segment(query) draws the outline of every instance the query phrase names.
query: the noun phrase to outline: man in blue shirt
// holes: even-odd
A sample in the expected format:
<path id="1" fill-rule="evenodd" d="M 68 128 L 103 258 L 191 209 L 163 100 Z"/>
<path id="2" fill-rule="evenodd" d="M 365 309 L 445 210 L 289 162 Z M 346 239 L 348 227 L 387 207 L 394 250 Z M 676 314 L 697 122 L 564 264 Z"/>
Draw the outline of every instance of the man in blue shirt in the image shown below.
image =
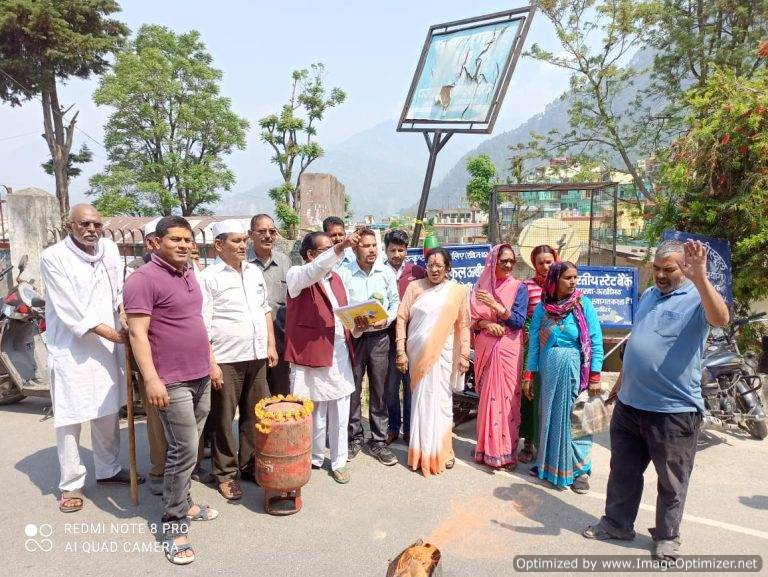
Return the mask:
<path id="1" fill-rule="evenodd" d="M 395 465 L 397 460 L 385 443 L 388 428 L 387 381 L 390 347 L 389 327 L 396 318 L 399 304 L 399 296 L 396 276 L 392 268 L 379 261 L 376 237 L 372 230 L 366 228 L 359 230 L 360 240 L 354 251 L 356 260 L 345 260 L 337 270 L 349 293 L 349 304 L 357 304 L 373 299 L 378 300 L 387 312 L 387 318 L 369 326 L 359 338 L 353 338 L 353 371 L 356 391 L 351 395 L 349 430 L 349 459 L 353 459 L 361 450 L 364 439 L 361 416 L 361 397 L 363 376 L 367 373 L 369 388 L 369 422 L 371 434 L 370 453 L 386 466 Z"/>
<path id="2" fill-rule="evenodd" d="M 653 556 L 658 559 L 676 558 L 680 544 L 679 531 L 704 408 L 701 392 L 701 360 L 710 326 L 721 327 L 729 322 L 729 310 L 723 299 L 709 281 L 706 274 L 707 250 L 700 241 L 664 241 L 656 251 L 653 266 L 655 284 L 642 295 L 624 358 L 622 372 L 611 396 L 618 395 L 610 427 L 611 456 L 605 513 L 598 524 L 586 528 L 583 534 L 586 538 L 631 540 L 635 537 L 634 525 L 643 491 L 643 473 L 652 461 L 658 477 L 658 494 L 656 508 L 656 526 L 649 530 L 653 539 Z"/>

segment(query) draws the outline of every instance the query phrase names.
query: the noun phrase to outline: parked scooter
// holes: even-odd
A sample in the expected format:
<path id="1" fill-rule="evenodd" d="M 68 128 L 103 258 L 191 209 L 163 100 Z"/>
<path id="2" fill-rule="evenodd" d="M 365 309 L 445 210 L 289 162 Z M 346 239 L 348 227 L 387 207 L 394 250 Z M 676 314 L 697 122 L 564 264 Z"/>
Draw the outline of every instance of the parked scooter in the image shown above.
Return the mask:
<path id="1" fill-rule="evenodd" d="M 727 328 L 714 330 L 710 336 L 702 365 L 702 393 L 707 411 L 704 422 L 716 425 L 735 424 L 745 429 L 756 439 L 765 439 L 768 435 L 768 415 L 766 415 L 766 390 L 764 385 L 768 386 L 768 375 L 762 374 L 758 371 L 759 362 L 752 353 L 741 354 L 736 343 L 735 336 L 739 329 L 748 323 L 763 320 L 767 313 L 761 313 L 750 316 L 738 318 Z"/>
<path id="2" fill-rule="evenodd" d="M 18 273 L 15 286 L 3 300 L 0 312 L 0 406 L 17 402 L 28 396 L 50 398 L 50 393 L 47 375 L 47 352 L 44 338 L 45 330 L 45 300 L 34 288 L 32 282 L 24 281 L 20 277 L 28 262 L 28 257 L 24 254 L 18 265 Z M 2 272 L 6 274 L 12 270 L 12 266 Z"/>

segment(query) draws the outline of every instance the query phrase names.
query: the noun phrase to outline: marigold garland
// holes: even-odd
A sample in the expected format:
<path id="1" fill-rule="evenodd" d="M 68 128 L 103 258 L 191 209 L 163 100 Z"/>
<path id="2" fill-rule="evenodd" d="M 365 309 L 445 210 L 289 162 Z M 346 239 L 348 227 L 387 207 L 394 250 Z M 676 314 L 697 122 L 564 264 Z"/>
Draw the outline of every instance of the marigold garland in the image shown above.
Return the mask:
<path id="1" fill-rule="evenodd" d="M 254 410 L 258 421 L 255 426 L 257 431 L 263 434 L 267 434 L 271 432 L 271 427 L 274 422 L 284 422 L 292 420 L 298 421 L 311 415 L 314 407 L 312 400 L 302 398 L 291 394 L 285 396 L 281 394 L 275 396 L 264 398 L 257 403 Z M 276 411 L 268 410 L 267 406 L 284 401 L 297 404 L 298 406 L 295 410 L 281 411 Z"/>

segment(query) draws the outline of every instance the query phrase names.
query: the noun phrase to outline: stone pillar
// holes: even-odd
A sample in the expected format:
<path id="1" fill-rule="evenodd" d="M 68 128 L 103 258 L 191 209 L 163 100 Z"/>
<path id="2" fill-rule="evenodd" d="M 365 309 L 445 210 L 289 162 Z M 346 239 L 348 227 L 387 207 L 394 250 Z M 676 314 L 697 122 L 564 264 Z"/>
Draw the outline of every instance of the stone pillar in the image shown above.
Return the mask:
<path id="1" fill-rule="evenodd" d="M 303 231 L 321 230 L 323 219 L 329 216 L 337 216 L 344 219 L 345 187 L 334 175 L 322 173 L 305 173 L 301 176 L 300 183 L 301 199 L 299 228 Z"/>
<path id="2" fill-rule="evenodd" d="M 43 288 L 40 272 L 40 256 L 44 248 L 53 244 L 60 238 L 62 222 L 57 198 L 43 190 L 34 187 L 12 192 L 7 197 L 7 223 L 11 257 L 12 263 L 16 266 L 24 254 L 28 255 L 28 263 L 22 278 L 34 281 L 34 286 L 41 292 Z M 19 273 L 14 269 L 14 277 Z"/>

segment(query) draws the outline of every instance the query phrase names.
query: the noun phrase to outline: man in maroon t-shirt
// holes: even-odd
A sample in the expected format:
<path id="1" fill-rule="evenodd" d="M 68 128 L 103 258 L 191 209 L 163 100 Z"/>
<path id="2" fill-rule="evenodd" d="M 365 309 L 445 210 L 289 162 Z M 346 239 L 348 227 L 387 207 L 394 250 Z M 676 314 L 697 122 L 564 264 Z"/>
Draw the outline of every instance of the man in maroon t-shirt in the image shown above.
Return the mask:
<path id="1" fill-rule="evenodd" d="M 211 520 L 219 514 L 213 509 L 195 504 L 190 497 L 191 475 L 197 461 L 198 443 L 210 406 L 210 387 L 220 388 L 223 379 L 220 369 L 212 368 L 210 347 L 202 313 L 202 293 L 189 260 L 194 239 L 190 224 L 182 217 L 171 216 L 160 219 L 150 261 L 128 277 L 124 289 L 124 304 L 129 326 L 131 346 L 145 385 L 148 402 L 159 409 L 167 444 L 163 494 L 164 506 L 163 522 L 165 555 L 173 564 L 185 564 L 194 560 L 194 554 L 187 538 L 189 520 Z"/>

